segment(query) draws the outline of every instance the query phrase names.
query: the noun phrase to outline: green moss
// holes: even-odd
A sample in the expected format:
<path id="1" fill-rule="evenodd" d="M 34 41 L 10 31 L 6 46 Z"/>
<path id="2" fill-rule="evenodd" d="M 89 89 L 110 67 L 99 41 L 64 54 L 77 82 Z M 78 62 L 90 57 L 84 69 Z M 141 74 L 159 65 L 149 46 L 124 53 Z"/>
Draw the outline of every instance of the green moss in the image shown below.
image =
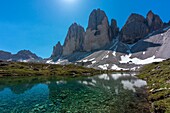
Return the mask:
<path id="1" fill-rule="evenodd" d="M 44 64 L 32 63 L 28 63 L 10 62 L 1 62 L 1 64 L 4 63 L 7 65 L 1 65 L 0 68 L 0 76 L 38 76 L 42 75 L 49 76 L 53 75 L 56 76 L 87 76 L 95 75 L 97 74 L 104 73 L 104 71 L 92 69 L 90 68 L 86 68 L 81 66 L 71 65 L 73 64 L 67 65 L 60 65 Z"/>
<path id="2" fill-rule="evenodd" d="M 148 95 L 149 93 L 148 99 L 152 104 L 153 105 L 153 109 L 152 111 L 158 112 L 162 113 L 160 112 L 170 113 L 170 59 L 159 63 L 154 63 L 144 66 L 141 70 L 139 75 L 137 76 L 140 78 L 146 80 L 148 84 L 147 89 L 148 87 Z"/>

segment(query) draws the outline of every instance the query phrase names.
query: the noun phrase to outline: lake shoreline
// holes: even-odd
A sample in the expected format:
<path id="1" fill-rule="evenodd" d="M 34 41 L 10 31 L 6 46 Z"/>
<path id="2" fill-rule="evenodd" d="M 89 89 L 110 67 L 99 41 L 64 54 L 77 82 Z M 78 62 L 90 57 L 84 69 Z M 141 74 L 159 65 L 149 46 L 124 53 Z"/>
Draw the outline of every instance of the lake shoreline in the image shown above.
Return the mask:
<path id="1" fill-rule="evenodd" d="M 52 64 L 36 63 L 15 62 L 1 61 L 0 62 L 0 78 L 4 77 L 13 76 L 19 77 L 20 76 L 66 76 L 71 77 L 88 76 L 93 76 L 98 74 L 109 73 L 116 73 L 133 72 L 137 72 L 135 71 L 131 71 L 125 70 L 127 71 L 119 70 L 120 71 L 114 70 L 100 70 L 92 68 L 82 67 L 84 66 L 79 66 L 71 64 L 65 65 Z"/>

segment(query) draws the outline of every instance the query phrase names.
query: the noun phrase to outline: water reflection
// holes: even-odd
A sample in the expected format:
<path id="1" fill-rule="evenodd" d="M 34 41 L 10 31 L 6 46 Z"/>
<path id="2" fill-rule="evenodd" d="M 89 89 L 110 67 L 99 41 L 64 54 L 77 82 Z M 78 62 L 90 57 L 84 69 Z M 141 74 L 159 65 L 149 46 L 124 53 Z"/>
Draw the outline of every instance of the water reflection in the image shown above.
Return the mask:
<path id="1" fill-rule="evenodd" d="M 121 82 L 123 85 L 123 87 L 124 89 L 133 90 L 131 91 L 136 92 L 135 88 L 138 87 L 140 88 L 141 87 L 146 85 L 146 82 L 139 80 L 132 81 L 126 80 L 122 80 Z M 140 85 L 140 83 L 141 83 L 141 84 Z"/>
<path id="2" fill-rule="evenodd" d="M 133 74 L 129 74 L 125 73 L 123 74 L 117 73 L 119 74 L 104 74 L 92 77 L 78 79 L 68 80 L 59 80 L 55 81 L 50 80 L 42 82 L 12 85 L 0 85 L 3 89 L 0 93 L 0 110 L 7 112 L 12 112 L 10 111 L 17 112 L 46 112 L 69 112 L 73 113 L 78 112 L 84 113 L 82 112 L 99 112 L 106 113 L 110 112 L 115 113 L 134 113 L 139 112 L 137 113 L 147 112 L 148 109 L 141 105 L 146 104 L 146 100 L 144 99 L 145 95 L 145 91 L 141 88 L 146 85 L 146 82 L 136 78 Z M 28 104 L 30 106 L 24 106 Z"/>

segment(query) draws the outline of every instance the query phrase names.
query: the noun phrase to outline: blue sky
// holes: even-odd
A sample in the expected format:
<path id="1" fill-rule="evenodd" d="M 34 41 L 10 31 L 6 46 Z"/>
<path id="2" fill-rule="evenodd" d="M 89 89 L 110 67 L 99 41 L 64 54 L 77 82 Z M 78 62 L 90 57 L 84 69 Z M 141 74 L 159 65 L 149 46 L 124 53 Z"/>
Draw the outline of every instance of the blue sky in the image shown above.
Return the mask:
<path id="1" fill-rule="evenodd" d="M 73 23 L 76 22 L 81 25 L 86 29 L 88 23 L 88 19 L 90 12 L 94 9 L 100 8 L 105 11 L 109 19 L 113 18 L 116 19 L 120 28 L 122 27 L 131 13 L 137 13 L 142 14 L 144 17 L 150 9 L 155 13 L 159 14 L 163 21 L 168 22 L 170 19 L 170 12 L 169 14 L 170 9 L 169 4 L 170 4 L 170 0 L 1 0 L 0 3 L 0 50 L 3 50 L 15 53 L 20 50 L 25 49 L 30 50 L 40 56 L 44 58 L 51 56 L 53 46 L 59 41 L 63 44 L 69 26 Z"/>

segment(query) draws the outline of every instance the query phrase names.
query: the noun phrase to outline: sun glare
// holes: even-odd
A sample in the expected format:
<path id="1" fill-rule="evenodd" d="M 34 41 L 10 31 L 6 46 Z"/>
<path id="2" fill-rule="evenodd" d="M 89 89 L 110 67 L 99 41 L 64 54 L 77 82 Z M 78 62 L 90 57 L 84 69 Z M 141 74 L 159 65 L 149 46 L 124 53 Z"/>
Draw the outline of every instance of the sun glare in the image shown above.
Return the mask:
<path id="1" fill-rule="evenodd" d="M 76 2 L 76 0 L 61 0 L 65 3 L 72 4 Z"/>

